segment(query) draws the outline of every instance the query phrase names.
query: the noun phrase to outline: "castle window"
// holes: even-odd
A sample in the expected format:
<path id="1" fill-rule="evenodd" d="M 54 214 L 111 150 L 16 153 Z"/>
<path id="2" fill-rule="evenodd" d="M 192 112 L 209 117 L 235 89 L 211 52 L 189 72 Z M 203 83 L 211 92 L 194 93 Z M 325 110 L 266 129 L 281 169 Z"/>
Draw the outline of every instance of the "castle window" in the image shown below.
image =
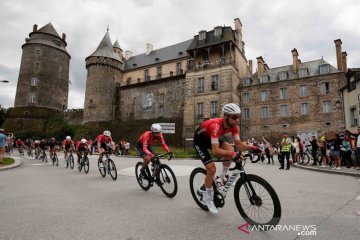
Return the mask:
<path id="1" fill-rule="evenodd" d="M 152 111 L 153 94 L 154 93 L 147 93 L 143 95 L 143 111 L 146 112 Z"/>
<path id="2" fill-rule="evenodd" d="M 280 99 L 287 99 L 287 89 L 285 88 L 280 88 Z"/>
<path id="3" fill-rule="evenodd" d="M 279 75 L 279 79 L 280 81 L 285 80 L 288 78 L 288 73 L 286 72 L 280 72 Z"/>
<path id="4" fill-rule="evenodd" d="M 249 108 L 244 108 L 243 111 L 244 111 L 242 115 L 243 119 L 249 119 L 250 117 L 250 113 Z"/>
<path id="5" fill-rule="evenodd" d="M 149 73 L 149 69 L 145 69 L 144 72 L 144 81 L 149 81 L 150 79 Z"/>
<path id="6" fill-rule="evenodd" d="M 160 67 L 157 67 L 157 78 L 160 79 L 162 75 L 162 66 L 158 66 Z"/>
<path id="7" fill-rule="evenodd" d="M 267 107 L 262 107 L 260 110 L 260 118 L 268 118 L 269 116 L 269 108 Z"/>
<path id="8" fill-rule="evenodd" d="M 260 84 L 264 83 L 268 83 L 269 81 L 269 75 L 262 75 L 260 78 Z"/>
<path id="9" fill-rule="evenodd" d="M 327 100 L 328 101 L 324 101 L 323 104 L 323 113 L 330 113 L 332 109 L 331 101 Z"/>
<path id="10" fill-rule="evenodd" d="M 330 72 L 330 65 L 328 64 L 322 64 L 324 65 L 320 65 L 319 68 L 319 73 L 322 74 L 326 74 Z"/>
<path id="11" fill-rule="evenodd" d="M 203 103 L 198 103 L 197 106 L 197 117 L 203 117 L 204 110 L 204 106 Z"/>
<path id="12" fill-rule="evenodd" d="M 301 85 L 300 88 L 300 96 L 303 97 L 308 96 L 308 90 L 307 85 Z"/>
<path id="13" fill-rule="evenodd" d="M 176 75 L 178 75 L 182 74 L 181 63 L 182 62 L 178 62 L 177 64 L 176 62 Z"/>
<path id="14" fill-rule="evenodd" d="M 218 75 L 213 75 L 211 78 L 211 91 L 218 91 Z"/>
<path id="15" fill-rule="evenodd" d="M 181 56 L 183 55 L 183 52 L 179 51 L 181 52 L 178 52 L 178 55 Z"/>
<path id="16" fill-rule="evenodd" d="M 159 109 L 159 116 L 163 116 L 163 112 L 164 110 L 163 106 L 160 106 Z"/>
<path id="17" fill-rule="evenodd" d="M 38 84 L 38 78 L 36 77 L 32 77 L 31 80 L 31 86 L 37 86 Z"/>
<path id="18" fill-rule="evenodd" d="M 320 90 L 321 94 L 329 94 L 330 92 L 330 83 L 328 82 L 323 82 L 325 83 L 321 83 L 320 86 Z"/>
<path id="19" fill-rule="evenodd" d="M 29 103 L 37 103 L 37 93 L 31 92 L 30 91 L 29 98 Z"/>
<path id="20" fill-rule="evenodd" d="M 308 69 L 307 68 L 303 68 L 299 70 L 299 78 L 306 77 L 308 76 Z"/>
<path id="21" fill-rule="evenodd" d="M 309 104 L 307 103 L 301 103 L 301 105 L 300 109 L 301 115 L 305 115 L 309 114 Z"/>
<path id="22" fill-rule="evenodd" d="M 214 32 L 214 36 L 221 36 L 222 32 L 222 27 L 218 26 L 219 27 L 215 27 Z"/>
<path id="23" fill-rule="evenodd" d="M 206 38 L 206 31 L 200 31 L 199 34 L 199 40 L 205 40 Z"/>
<path id="24" fill-rule="evenodd" d="M 131 84 L 131 77 L 128 77 L 126 83 L 127 85 Z"/>
<path id="25" fill-rule="evenodd" d="M 283 117 L 288 117 L 289 116 L 288 107 L 287 105 L 281 105 L 280 108 L 280 116 Z"/>
<path id="26" fill-rule="evenodd" d="M 161 93 L 160 96 L 160 101 L 164 101 L 164 93 Z"/>
<path id="27" fill-rule="evenodd" d="M 61 46 L 61 41 L 57 39 L 55 41 L 54 39 L 54 44 L 59 47 Z"/>
<path id="28" fill-rule="evenodd" d="M 249 103 L 250 97 L 249 93 L 243 93 L 242 96 L 242 102 L 245 103 Z"/>
<path id="29" fill-rule="evenodd" d="M 211 118 L 214 118 L 218 116 L 218 102 L 216 101 L 212 101 L 211 104 L 211 112 L 210 114 Z"/>
<path id="30" fill-rule="evenodd" d="M 41 50 L 39 49 L 36 50 L 36 55 L 41 55 Z"/>
<path id="31" fill-rule="evenodd" d="M 40 70 L 40 62 L 35 62 L 34 65 L 34 71 L 37 72 Z"/>
<path id="32" fill-rule="evenodd" d="M 204 92 L 204 78 L 202 77 L 200 78 L 198 78 L 198 88 L 197 88 L 199 93 L 202 92 Z"/>
<path id="33" fill-rule="evenodd" d="M 251 84 L 251 79 L 248 77 L 247 76 L 244 80 L 244 86 L 250 86 Z"/>
<path id="34" fill-rule="evenodd" d="M 261 101 L 267 101 L 268 99 L 268 91 L 266 90 L 260 92 Z"/>

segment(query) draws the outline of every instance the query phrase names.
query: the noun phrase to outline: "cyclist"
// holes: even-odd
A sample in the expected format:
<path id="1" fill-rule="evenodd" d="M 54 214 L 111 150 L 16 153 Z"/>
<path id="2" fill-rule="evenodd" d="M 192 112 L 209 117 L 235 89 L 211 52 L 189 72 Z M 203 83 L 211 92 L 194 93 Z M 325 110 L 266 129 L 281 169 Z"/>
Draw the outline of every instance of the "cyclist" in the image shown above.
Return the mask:
<path id="1" fill-rule="evenodd" d="M 39 154 L 40 156 L 40 151 L 39 147 L 40 143 L 40 140 L 36 140 L 33 142 L 33 146 L 32 148 L 34 149 L 35 155 L 35 159 L 38 159 Z"/>
<path id="2" fill-rule="evenodd" d="M 77 155 L 78 169 L 80 166 L 80 164 L 81 152 L 85 152 L 86 156 L 88 154 L 89 150 L 88 143 L 87 145 L 87 140 L 83 138 L 84 139 L 82 139 L 76 143 L 76 147 Z"/>
<path id="3" fill-rule="evenodd" d="M 74 148 L 74 142 L 72 141 L 70 136 L 66 136 L 66 139 L 63 141 L 62 146 L 63 144 L 64 156 L 65 161 L 67 158 L 67 153 L 68 151 L 72 151 Z"/>
<path id="4" fill-rule="evenodd" d="M 16 146 L 18 149 L 19 154 L 22 154 L 23 152 L 24 143 L 23 142 L 20 138 L 16 140 Z"/>
<path id="5" fill-rule="evenodd" d="M 163 148 L 169 155 L 169 160 L 173 157 L 172 153 L 169 148 L 166 144 L 162 133 L 162 128 L 160 124 L 152 124 L 151 127 L 151 131 L 147 131 L 142 134 L 139 138 L 136 143 L 136 148 L 139 155 L 143 160 L 143 165 L 140 171 L 141 175 L 145 178 L 147 177 L 145 170 L 147 167 L 150 161 L 152 161 L 155 156 L 155 154 L 151 147 L 151 145 L 157 138 L 161 144 Z"/>
<path id="6" fill-rule="evenodd" d="M 50 157 L 52 160 L 53 154 L 54 153 L 58 150 L 59 146 L 59 144 L 54 137 L 52 137 L 49 142 L 49 147 Z"/>
<path id="7" fill-rule="evenodd" d="M 236 148 L 240 150 L 251 150 L 254 152 L 260 152 L 259 148 L 255 146 L 250 146 L 241 141 L 239 135 L 239 130 L 238 126 L 240 118 L 241 111 L 238 105 L 234 103 L 229 103 L 224 105 L 222 110 L 223 114 L 223 118 L 215 118 L 204 121 L 195 132 L 194 139 L 194 147 L 201 159 L 207 171 L 207 174 L 205 178 L 205 185 L 200 189 L 207 193 L 205 193 L 205 202 L 210 212 L 216 214 L 218 211 L 213 201 L 214 193 L 212 185 L 216 171 L 216 167 L 209 153 L 208 149 L 211 149 L 213 154 L 218 157 L 228 160 L 239 161 L 242 157 L 240 152 L 234 152 L 234 147 L 225 141 L 221 137 L 228 133 L 232 133 L 232 134 Z M 222 172 L 220 176 L 222 180 L 227 174 L 231 162 L 224 162 Z"/>
<path id="8" fill-rule="evenodd" d="M 97 144 L 98 154 L 99 152 L 99 159 L 101 163 L 102 161 L 102 157 L 104 152 L 109 150 L 109 146 L 111 145 L 112 150 L 115 150 L 115 145 L 111 136 L 111 132 L 107 130 L 106 129 L 103 133 L 98 136 L 96 140 Z"/>

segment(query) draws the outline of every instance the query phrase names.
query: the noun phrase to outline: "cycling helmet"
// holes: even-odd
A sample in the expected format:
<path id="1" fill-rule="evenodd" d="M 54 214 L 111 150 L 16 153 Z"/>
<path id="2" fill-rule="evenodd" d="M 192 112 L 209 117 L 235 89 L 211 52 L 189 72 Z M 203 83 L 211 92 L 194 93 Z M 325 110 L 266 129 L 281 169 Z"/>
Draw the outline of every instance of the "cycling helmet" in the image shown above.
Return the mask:
<path id="1" fill-rule="evenodd" d="M 71 137 L 70 136 L 66 136 L 66 140 L 71 140 Z"/>
<path id="2" fill-rule="evenodd" d="M 86 143 L 87 141 L 87 140 L 83 138 L 82 140 L 81 138 L 81 143 Z"/>
<path id="3" fill-rule="evenodd" d="M 111 132 L 107 130 L 106 129 L 103 133 L 103 135 L 104 135 L 108 137 L 112 136 L 111 135 Z"/>
<path id="4" fill-rule="evenodd" d="M 222 110 L 224 114 L 231 115 L 239 115 L 241 112 L 240 108 L 237 104 L 233 103 L 229 103 L 224 105 Z"/>
<path id="5" fill-rule="evenodd" d="M 160 124 L 152 124 L 151 127 L 151 131 L 155 133 L 161 133 L 162 132 L 162 128 Z"/>

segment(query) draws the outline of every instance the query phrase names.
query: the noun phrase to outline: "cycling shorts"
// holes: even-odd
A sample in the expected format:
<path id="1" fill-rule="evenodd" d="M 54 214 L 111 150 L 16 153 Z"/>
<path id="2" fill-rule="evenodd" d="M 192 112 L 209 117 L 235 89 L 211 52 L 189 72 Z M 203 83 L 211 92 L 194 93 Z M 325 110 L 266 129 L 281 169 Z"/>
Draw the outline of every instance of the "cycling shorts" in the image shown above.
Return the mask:
<path id="1" fill-rule="evenodd" d="M 136 150 L 139 156 L 142 158 L 147 155 L 143 150 L 143 145 L 139 142 L 137 142 L 136 145 Z M 151 153 L 155 155 L 154 151 L 152 150 L 151 146 L 148 146 L 147 148 Z"/>

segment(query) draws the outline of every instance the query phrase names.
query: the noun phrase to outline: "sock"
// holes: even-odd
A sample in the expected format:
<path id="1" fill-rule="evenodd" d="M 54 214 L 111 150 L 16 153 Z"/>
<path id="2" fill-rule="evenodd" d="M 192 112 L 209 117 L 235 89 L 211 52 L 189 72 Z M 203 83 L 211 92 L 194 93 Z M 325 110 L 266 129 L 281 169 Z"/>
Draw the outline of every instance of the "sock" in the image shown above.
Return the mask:
<path id="1" fill-rule="evenodd" d="M 213 189 L 211 186 L 210 188 L 206 187 L 206 197 L 207 199 L 211 199 L 212 201 L 213 197 Z"/>
<path id="2" fill-rule="evenodd" d="M 220 175 L 220 176 L 223 180 L 226 174 L 227 175 L 229 168 L 230 167 L 223 167 L 222 172 Z"/>

